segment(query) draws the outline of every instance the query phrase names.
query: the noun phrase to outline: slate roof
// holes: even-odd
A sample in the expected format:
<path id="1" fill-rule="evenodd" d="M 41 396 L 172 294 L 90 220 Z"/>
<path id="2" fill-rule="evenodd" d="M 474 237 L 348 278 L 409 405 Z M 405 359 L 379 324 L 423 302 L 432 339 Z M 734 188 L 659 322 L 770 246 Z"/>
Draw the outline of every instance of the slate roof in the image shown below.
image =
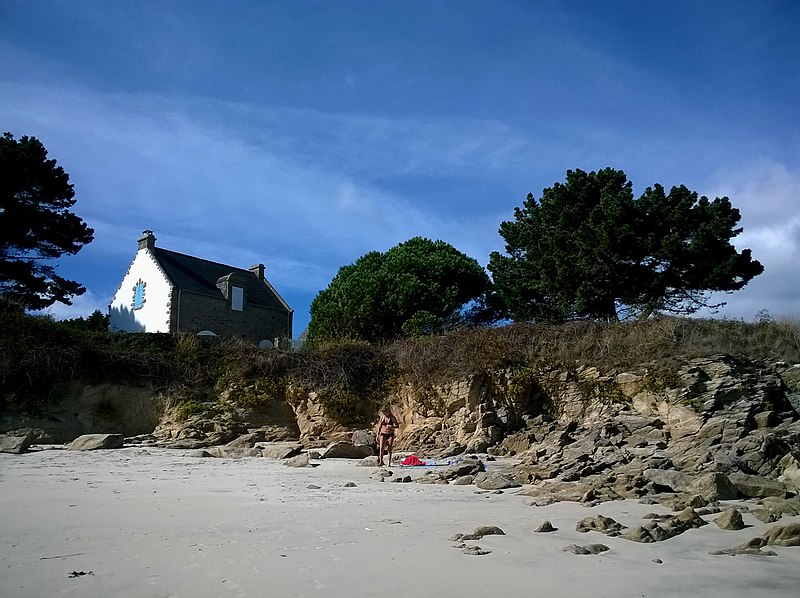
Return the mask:
<path id="1" fill-rule="evenodd" d="M 218 279 L 236 272 L 243 274 L 246 303 L 286 311 L 292 311 L 275 290 L 267 283 L 262 282 L 252 271 L 206 260 L 157 247 L 152 247 L 151 251 L 170 280 L 176 287 L 184 291 L 222 299 L 223 295 L 216 284 Z"/>

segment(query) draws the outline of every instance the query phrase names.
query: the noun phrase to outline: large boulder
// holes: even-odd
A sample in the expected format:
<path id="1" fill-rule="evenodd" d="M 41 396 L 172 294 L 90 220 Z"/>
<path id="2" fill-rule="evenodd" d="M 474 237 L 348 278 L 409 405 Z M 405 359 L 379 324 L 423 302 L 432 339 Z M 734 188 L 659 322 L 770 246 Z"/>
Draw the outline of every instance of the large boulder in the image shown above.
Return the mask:
<path id="1" fill-rule="evenodd" d="M 643 477 L 655 485 L 657 489 L 667 492 L 687 492 L 692 480 L 689 475 L 674 470 L 652 469 L 643 470 Z"/>
<path id="2" fill-rule="evenodd" d="M 784 497 L 786 493 L 786 488 L 782 482 L 760 476 L 750 475 L 743 473 L 735 472 L 728 475 L 728 477 L 741 495 L 750 498 L 764 498 L 769 496 Z"/>
<path id="3" fill-rule="evenodd" d="M 352 444 L 356 446 L 366 446 L 370 447 L 375 451 L 377 448 L 376 440 L 374 432 L 370 430 L 357 430 L 353 432 L 351 439 Z"/>
<path id="4" fill-rule="evenodd" d="M 288 459 L 300 454 L 303 449 L 303 445 L 299 443 L 271 443 L 261 447 L 261 454 L 263 457 L 275 459 Z"/>
<path id="5" fill-rule="evenodd" d="M 712 472 L 697 476 L 689 486 L 689 493 L 699 495 L 710 501 L 735 499 L 738 495 L 738 490 L 731 482 L 727 476 L 720 472 Z"/>
<path id="6" fill-rule="evenodd" d="M 215 446 L 204 449 L 204 456 L 220 458 L 231 458 L 235 459 L 245 457 L 261 457 L 261 451 L 257 448 L 253 447 L 249 448 L 245 447 L 230 447 L 227 445 L 222 446 Z"/>
<path id="7" fill-rule="evenodd" d="M 10 433 L 0 435 L 0 452 L 16 454 L 25 453 L 36 438 L 35 433 L 28 431 L 21 434 Z"/>
<path id="8" fill-rule="evenodd" d="M 124 440 L 123 434 L 86 434 L 77 438 L 68 446 L 68 450 L 87 450 L 110 449 L 122 448 Z"/>
<path id="9" fill-rule="evenodd" d="M 493 473 L 482 472 L 474 475 L 473 483 L 479 488 L 486 490 L 496 490 L 520 487 L 522 485 L 514 479 L 511 475 L 503 473 Z"/>
<path id="10" fill-rule="evenodd" d="M 800 546 L 800 523 L 793 523 L 786 526 L 776 526 L 771 528 L 764 533 L 763 537 L 766 541 L 768 545 L 787 546 Z"/>
<path id="11" fill-rule="evenodd" d="M 322 455 L 323 459 L 324 458 L 362 459 L 375 453 L 372 447 L 361 445 L 355 445 L 351 442 L 340 441 L 329 445 Z"/>

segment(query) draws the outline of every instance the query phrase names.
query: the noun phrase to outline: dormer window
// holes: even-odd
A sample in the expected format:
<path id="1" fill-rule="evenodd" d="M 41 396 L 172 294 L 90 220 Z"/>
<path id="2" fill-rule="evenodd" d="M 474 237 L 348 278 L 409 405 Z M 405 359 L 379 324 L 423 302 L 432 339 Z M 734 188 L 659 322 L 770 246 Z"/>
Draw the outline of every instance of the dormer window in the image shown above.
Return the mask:
<path id="1" fill-rule="evenodd" d="M 244 290 L 242 287 L 232 286 L 231 289 L 231 309 L 235 311 L 243 311 L 244 305 Z"/>

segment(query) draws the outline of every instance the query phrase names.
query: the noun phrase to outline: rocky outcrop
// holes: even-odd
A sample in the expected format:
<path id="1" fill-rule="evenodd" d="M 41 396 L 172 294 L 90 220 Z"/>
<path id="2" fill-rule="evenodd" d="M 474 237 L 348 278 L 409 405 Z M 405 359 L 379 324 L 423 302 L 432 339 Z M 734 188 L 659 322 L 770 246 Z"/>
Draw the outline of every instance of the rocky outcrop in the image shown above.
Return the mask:
<path id="1" fill-rule="evenodd" d="M 461 458 L 460 470 L 437 468 L 419 478 L 420 483 L 472 483 L 487 491 L 518 487 L 537 504 L 569 499 L 590 504 L 607 499 L 653 497 L 682 508 L 732 498 L 789 499 L 800 492 L 800 421 L 793 406 L 800 386 L 800 367 L 785 364 L 738 360 L 725 355 L 686 361 L 671 368 L 646 366 L 625 372 L 587 367 L 566 370 L 536 366 L 484 373 L 437 387 L 401 378 L 386 397 L 400 423 L 395 452 L 412 451 L 427 458 Z M 274 454 L 265 448 L 283 442 L 323 455 L 367 460 L 374 450 L 372 430 L 363 423 L 348 425 L 329 417 L 317 393 L 289 386 L 285 397 L 269 399 L 259 408 L 243 409 L 226 390 L 209 403 L 191 404 L 169 401 L 147 389 L 75 384 L 76 398 L 68 410 L 66 399 L 55 411 L 37 420 L 3 421 L 6 430 L 30 426 L 41 442 L 69 440 L 88 432 L 124 430 L 128 442 L 180 448 L 202 448 L 219 456 L 267 455 L 278 459 L 297 455 L 296 448 L 286 452 L 284 444 Z M 482 470 L 487 456 L 505 457 L 506 467 Z M 757 515 L 774 521 L 781 513 L 764 505 Z M 102 419 L 119 418 L 109 427 Z M 482 454 L 481 460 L 463 457 Z"/>
<path id="2" fill-rule="evenodd" d="M 357 445 L 350 442 L 340 441 L 329 445 L 321 454 L 322 458 L 362 459 L 374 455 L 374 451 L 371 446 L 363 445 Z"/>
<path id="3" fill-rule="evenodd" d="M 75 381 L 63 386 L 60 400 L 49 405 L 47 411 L 38 418 L 13 412 L 5 412 L 0 419 L 0 431 L 12 431 L 23 428 L 33 429 L 37 444 L 57 444 L 70 442 L 82 434 L 96 433 L 100 431 L 131 436 L 151 433 L 163 418 L 168 401 L 163 394 L 148 386 L 137 386 L 106 383 L 102 384 L 89 384 Z"/>
<path id="4" fill-rule="evenodd" d="M 68 445 L 68 450 L 77 451 L 81 451 L 107 449 L 113 449 L 122 448 L 124 440 L 122 434 L 87 434 L 77 438 Z"/>
<path id="5" fill-rule="evenodd" d="M 36 434 L 29 430 L 22 430 L 14 434 L 0 434 L 0 452 L 4 453 L 19 454 L 26 452 L 36 438 Z"/>

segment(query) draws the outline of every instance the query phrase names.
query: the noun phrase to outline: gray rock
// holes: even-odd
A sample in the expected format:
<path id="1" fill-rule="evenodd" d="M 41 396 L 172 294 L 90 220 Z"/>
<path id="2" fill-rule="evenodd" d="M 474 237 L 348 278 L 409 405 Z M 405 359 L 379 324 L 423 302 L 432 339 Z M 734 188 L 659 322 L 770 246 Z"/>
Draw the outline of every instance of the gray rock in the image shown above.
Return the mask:
<path id="1" fill-rule="evenodd" d="M 769 496 L 784 497 L 786 493 L 786 489 L 783 483 L 765 477 L 736 472 L 728 475 L 728 477 L 741 495 L 750 498 L 764 498 Z"/>
<path id="2" fill-rule="evenodd" d="M 548 520 L 545 520 L 538 528 L 534 530 L 537 533 L 545 533 L 557 531 L 557 528 L 553 527 L 552 523 Z"/>
<path id="3" fill-rule="evenodd" d="M 486 490 L 493 490 L 520 487 L 520 483 L 516 481 L 513 477 L 507 474 L 499 473 L 489 473 L 483 472 L 478 474 L 474 478 L 474 484 L 479 488 Z"/>
<path id="4" fill-rule="evenodd" d="M 162 441 L 157 443 L 157 445 L 167 448 L 182 449 L 200 449 L 212 446 L 214 446 L 204 439 L 180 439 L 172 441 Z"/>
<path id="5" fill-rule="evenodd" d="M 87 434 L 76 438 L 66 449 L 78 451 L 83 450 L 114 449 L 123 447 L 124 438 L 122 434 Z"/>
<path id="6" fill-rule="evenodd" d="M 357 430 L 353 432 L 351 439 L 352 444 L 356 446 L 366 446 L 371 447 L 373 451 L 377 449 L 375 434 L 372 430 Z"/>
<path id="7" fill-rule="evenodd" d="M 231 458 L 256 457 L 262 456 L 261 450 L 255 447 L 239 446 L 235 446 L 231 447 L 226 445 L 224 446 L 217 446 L 204 449 L 205 456 L 220 458 Z"/>
<path id="8" fill-rule="evenodd" d="M 632 528 L 620 537 L 631 541 L 643 543 L 652 543 L 658 541 L 647 527 L 643 526 L 637 526 Z"/>
<path id="9" fill-rule="evenodd" d="M 759 508 L 749 511 L 755 518 L 764 523 L 772 523 L 779 520 L 782 516 L 781 512 L 769 509 L 763 508 Z"/>
<path id="10" fill-rule="evenodd" d="M 800 497 L 796 497 L 788 499 L 777 497 L 765 497 L 761 502 L 762 506 L 767 509 L 788 515 L 800 515 Z"/>
<path id="11" fill-rule="evenodd" d="M 793 523 L 786 526 L 776 526 L 771 528 L 764 533 L 763 537 L 768 545 L 787 546 L 800 546 L 800 523 Z"/>
<path id="12" fill-rule="evenodd" d="M 489 554 L 492 552 L 489 550 L 482 549 L 478 546 L 470 546 L 464 545 L 461 549 L 463 554 L 472 555 L 484 555 Z"/>
<path id="13" fill-rule="evenodd" d="M 614 536 L 619 535 L 624 526 L 612 519 L 601 515 L 591 517 L 587 517 L 578 522 L 576 526 L 576 531 L 583 533 L 591 531 L 598 531 L 607 535 Z"/>
<path id="14" fill-rule="evenodd" d="M 747 542 L 734 548 L 709 552 L 712 555 L 730 555 L 734 556 L 739 555 L 768 556 L 778 556 L 774 551 L 762 550 L 762 547 L 766 545 L 766 541 L 762 538 L 754 538 Z"/>
<path id="15" fill-rule="evenodd" d="M 270 443 L 261 447 L 261 455 L 266 458 L 279 459 L 287 459 L 295 456 L 301 453 L 303 449 L 303 445 L 299 443 Z"/>
<path id="16" fill-rule="evenodd" d="M 505 535 L 504 531 L 500 528 L 496 526 L 488 525 L 490 526 L 479 526 L 470 534 L 460 535 L 458 539 L 463 540 L 478 540 L 488 535 Z"/>
<path id="17" fill-rule="evenodd" d="M 737 510 L 732 508 L 722 512 L 714 521 L 721 529 L 732 530 L 739 530 L 745 528 L 741 513 Z"/>
<path id="18" fill-rule="evenodd" d="M 36 438 L 33 432 L 29 431 L 19 435 L 12 433 L 0 435 L 0 452 L 15 454 L 21 454 L 27 451 Z"/>
<path id="19" fill-rule="evenodd" d="M 446 448 L 442 452 L 440 457 L 445 458 L 451 457 L 462 454 L 466 451 L 466 446 L 464 445 L 453 442 Z"/>
<path id="20" fill-rule="evenodd" d="M 460 462 L 448 466 L 444 473 L 445 477 L 451 479 L 467 475 L 474 475 L 485 471 L 485 467 L 482 461 L 477 458 L 465 458 Z"/>
<path id="21" fill-rule="evenodd" d="M 698 528 L 709 524 L 691 507 L 687 507 L 676 515 L 673 520 L 678 522 L 682 526 L 689 528 Z"/>
<path id="22" fill-rule="evenodd" d="M 582 546 L 572 544 L 562 548 L 563 551 L 567 551 L 577 555 L 595 555 L 609 550 L 608 546 L 601 544 L 593 544 Z"/>
<path id="23" fill-rule="evenodd" d="M 666 492 L 680 492 L 684 491 L 689 487 L 691 480 L 689 476 L 683 473 L 674 470 L 654 469 L 645 469 L 642 474 L 645 478 Z"/>
<path id="24" fill-rule="evenodd" d="M 249 433 L 240 436 L 226 444 L 225 447 L 229 449 L 243 449 L 252 448 L 255 446 L 257 435 L 253 433 Z"/>
<path id="25" fill-rule="evenodd" d="M 688 489 L 690 493 L 698 494 L 710 501 L 735 499 L 738 495 L 738 490 L 731 482 L 727 476 L 720 472 L 713 472 L 699 475 L 690 485 Z"/>
<path id="26" fill-rule="evenodd" d="M 796 458 L 791 454 L 786 454 L 779 463 L 779 469 L 782 473 L 777 479 L 783 483 L 789 491 L 795 494 L 800 494 L 800 460 Z"/>
<path id="27" fill-rule="evenodd" d="M 486 453 L 488 448 L 492 443 L 491 438 L 483 436 L 478 436 L 470 440 L 466 448 L 466 452 L 479 453 Z"/>
<path id="28" fill-rule="evenodd" d="M 327 447 L 326 451 L 322 454 L 322 458 L 364 459 L 363 458 L 374 455 L 373 447 L 361 445 L 357 446 L 350 442 L 335 442 Z"/>
<path id="29" fill-rule="evenodd" d="M 448 480 L 439 472 L 433 471 L 427 471 L 424 475 L 414 480 L 418 483 L 423 484 L 449 484 Z"/>
<path id="30" fill-rule="evenodd" d="M 466 475 L 457 478 L 452 481 L 452 485 L 469 485 L 473 484 L 475 476 L 471 475 Z"/>
<path id="31" fill-rule="evenodd" d="M 285 466 L 298 468 L 305 467 L 314 467 L 310 462 L 308 453 L 302 453 L 286 460 L 284 463 Z"/>

